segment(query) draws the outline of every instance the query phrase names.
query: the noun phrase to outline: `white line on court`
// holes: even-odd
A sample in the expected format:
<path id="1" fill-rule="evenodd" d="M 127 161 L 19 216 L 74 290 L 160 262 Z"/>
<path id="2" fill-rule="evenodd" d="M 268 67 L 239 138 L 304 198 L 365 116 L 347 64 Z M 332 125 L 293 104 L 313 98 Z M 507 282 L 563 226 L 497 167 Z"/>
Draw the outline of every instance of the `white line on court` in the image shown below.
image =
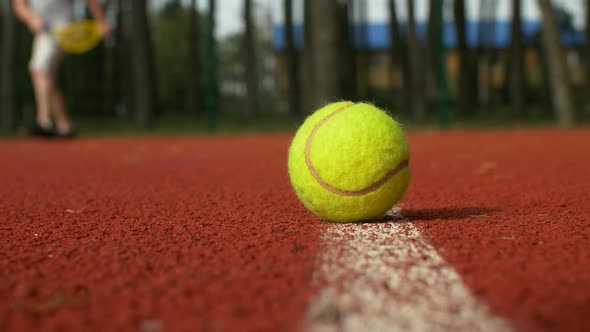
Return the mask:
<path id="1" fill-rule="evenodd" d="M 314 276 L 314 282 L 323 289 L 313 300 L 308 310 L 306 325 L 308 331 L 373 331 L 512 331 L 510 325 L 504 319 L 494 316 L 466 287 L 458 274 L 421 235 L 418 229 L 410 223 L 396 210 L 389 213 L 390 219 L 397 222 L 357 224 L 335 224 L 323 234 L 324 250 L 320 257 L 321 267 Z"/>

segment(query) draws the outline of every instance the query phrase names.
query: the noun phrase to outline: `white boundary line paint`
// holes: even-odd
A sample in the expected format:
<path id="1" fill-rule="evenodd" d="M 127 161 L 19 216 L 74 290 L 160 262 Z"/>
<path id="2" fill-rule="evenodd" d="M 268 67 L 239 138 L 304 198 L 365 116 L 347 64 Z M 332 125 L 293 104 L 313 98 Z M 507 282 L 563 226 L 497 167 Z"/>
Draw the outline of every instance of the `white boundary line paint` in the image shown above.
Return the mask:
<path id="1" fill-rule="evenodd" d="M 408 222 L 397 209 L 388 213 L 388 219 L 396 222 L 357 224 L 334 224 L 323 235 L 323 251 L 319 258 L 321 266 L 314 276 L 314 282 L 322 289 L 309 306 L 306 321 L 306 330 L 311 331 L 375 332 L 386 331 L 512 331 L 511 327 L 504 319 L 494 316 L 484 304 L 477 300 L 466 287 L 458 274 L 421 235 L 418 229 Z"/>

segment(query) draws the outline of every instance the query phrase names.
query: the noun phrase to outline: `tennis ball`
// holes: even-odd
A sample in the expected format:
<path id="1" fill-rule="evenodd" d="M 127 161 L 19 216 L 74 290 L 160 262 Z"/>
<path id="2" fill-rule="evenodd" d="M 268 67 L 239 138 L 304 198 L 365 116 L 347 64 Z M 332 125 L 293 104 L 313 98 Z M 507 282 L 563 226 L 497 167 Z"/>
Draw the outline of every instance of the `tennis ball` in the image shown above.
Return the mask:
<path id="1" fill-rule="evenodd" d="M 288 169 L 292 185 L 298 197 L 307 208 L 324 220 L 339 222 L 369 221 L 379 219 L 401 199 L 408 185 L 410 177 L 408 144 L 400 125 L 385 112 L 370 104 L 343 101 L 329 104 L 309 116 L 298 130 L 289 148 Z"/>

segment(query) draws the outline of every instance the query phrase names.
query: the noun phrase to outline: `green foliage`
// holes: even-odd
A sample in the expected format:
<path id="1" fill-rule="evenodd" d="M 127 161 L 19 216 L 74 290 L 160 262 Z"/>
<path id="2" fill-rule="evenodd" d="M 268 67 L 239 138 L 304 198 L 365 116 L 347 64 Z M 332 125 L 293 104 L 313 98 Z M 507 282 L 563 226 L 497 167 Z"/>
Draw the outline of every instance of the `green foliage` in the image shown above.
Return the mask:
<path id="1" fill-rule="evenodd" d="M 227 112 L 242 112 L 241 106 L 245 101 L 245 93 L 244 42 L 244 32 L 240 31 L 218 41 L 219 69 L 218 75 L 221 87 L 220 91 L 222 99 L 222 109 Z M 264 11 L 253 2 L 255 47 L 255 53 L 257 76 L 259 82 L 258 86 L 259 114 L 277 112 L 277 98 L 275 78 L 274 55 L 271 32 L 272 28 L 272 18 L 269 11 Z"/>
<path id="2" fill-rule="evenodd" d="M 190 25 L 190 9 L 181 5 L 177 0 L 167 3 L 162 12 L 156 14 L 153 18 L 153 32 L 156 55 L 156 67 L 158 71 L 158 86 L 162 105 L 169 111 L 181 111 L 185 109 L 190 70 L 190 62 L 196 59 L 189 59 L 190 35 L 189 37 Z M 199 22 L 204 22 L 204 19 L 198 19 Z M 205 31 L 201 27 L 199 31 Z"/>

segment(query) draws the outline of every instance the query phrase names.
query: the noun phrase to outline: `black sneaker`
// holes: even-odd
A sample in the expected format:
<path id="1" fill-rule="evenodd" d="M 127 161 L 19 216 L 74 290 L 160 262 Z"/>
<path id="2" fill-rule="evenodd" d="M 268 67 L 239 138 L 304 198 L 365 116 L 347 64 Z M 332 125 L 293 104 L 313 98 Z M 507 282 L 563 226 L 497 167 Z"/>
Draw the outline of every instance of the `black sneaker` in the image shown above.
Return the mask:
<path id="1" fill-rule="evenodd" d="M 29 133 L 29 135 L 36 137 L 49 138 L 53 137 L 56 133 L 50 128 L 46 128 L 36 123 L 30 128 Z"/>
<path id="2" fill-rule="evenodd" d="M 72 139 L 76 138 L 77 135 L 75 131 L 73 130 L 68 130 L 70 131 L 62 132 L 58 132 L 60 131 L 55 132 L 52 138 L 57 139 L 65 140 Z"/>

